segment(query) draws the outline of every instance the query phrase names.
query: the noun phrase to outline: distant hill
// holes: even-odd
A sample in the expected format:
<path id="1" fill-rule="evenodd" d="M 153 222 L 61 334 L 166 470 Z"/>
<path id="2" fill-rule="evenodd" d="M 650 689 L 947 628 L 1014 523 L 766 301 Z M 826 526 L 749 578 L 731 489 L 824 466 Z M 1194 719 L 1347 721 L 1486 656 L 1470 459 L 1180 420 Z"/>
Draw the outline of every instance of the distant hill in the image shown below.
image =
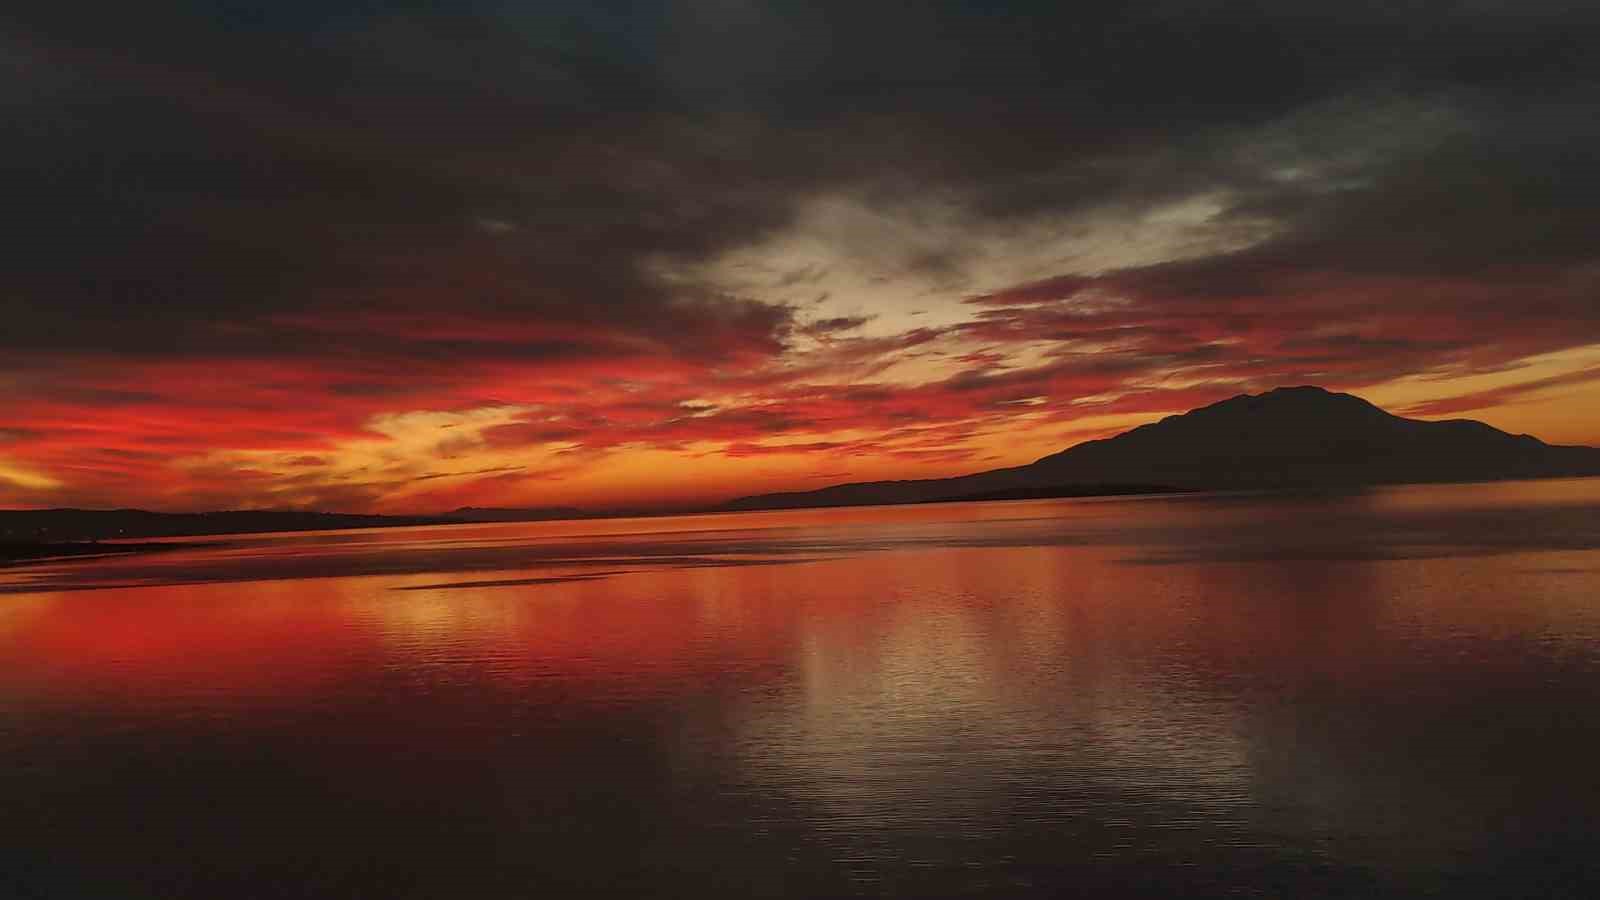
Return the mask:
<path id="1" fill-rule="evenodd" d="M 847 484 L 812 491 L 743 497 L 722 507 L 731 510 L 908 503 L 1015 497 L 1149 492 L 1154 489 L 1186 490 L 1327 487 L 1391 483 L 1482 481 L 1600 474 L 1600 448 L 1553 446 L 1528 435 L 1513 435 L 1473 420 L 1425 421 L 1395 416 L 1356 396 L 1305 386 L 1239 396 L 1137 428 L 1111 438 L 1086 442 L 1025 465 L 953 478 Z"/>
<path id="2" fill-rule="evenodd" d="M 17 558 L 32 558 L 49 554 L 83 553 L 87 550 L 64 546 L 78 542 L 145 538 L 351 529 L 423 525 L 533 521 L 594 517 L 601 514 L 565 507 L 511 508 L 462 507 L 450 513 L 432 516 L 396 516 L 297 511 L 246 510 L 185 513 L 167 513 L 133 509 L 104 510 L 69 508 L 30 510 L 0 510 L 0 562 Z"/>
<path id="3" fill-rule="evenodd" d="M 0 510 L 0 542 L 18 544 L 39 542 L 56 543 L 107 539 L 257 533 L 362 528 L 449 523 L 456 520 L 445 517 L 412 517 L 293 511 L 255 511 L 251 510 L 186 513 L 164 513 L 133 509 L 98 510 L 69 508 L 34 510 Z"/>
<path id="4" fill-rule="evenodd" d="M 86 551 L 61 546 L 76 542 L 143 538 L 329 530 L 424 525 L 534 521 L 596 517 L 603 514 L 567 507 L 503 508 L 461 507 L 447 514 L 431 516 L 396 516 L 297 511 L 247 510 L 186 513 L 167 513 L 133 509 L 102 510 L 70 508 L 30 510 L 0 510 L 0 559 L 34 557 L 47 553 L 80 553 Z"/>
<path id="5" fill-rule="evenodd" d="M 598 514 L 572 507 L 491 508 L 473 507 L 459 507 L 445 517 L 453 521 L 486 523 L 528 521 L 559 520 L 593 517 Z"/>

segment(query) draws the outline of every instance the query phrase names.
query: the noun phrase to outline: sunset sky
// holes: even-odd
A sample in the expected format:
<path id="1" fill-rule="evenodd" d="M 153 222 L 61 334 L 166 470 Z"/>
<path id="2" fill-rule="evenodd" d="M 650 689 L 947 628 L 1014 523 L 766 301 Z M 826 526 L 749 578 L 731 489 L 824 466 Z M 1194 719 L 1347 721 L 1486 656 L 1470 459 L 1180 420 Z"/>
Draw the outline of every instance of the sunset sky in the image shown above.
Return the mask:
<path id="1" fill-rule="evenodd" d="M 858 480 L 944 476 L 1012 464 L 1235 394 L 1306 382 L 1354 392 L 1395 412 L 1427 418 L 1469 417 L 1561 444 L 1600 442 L 1600 4 L 1557 2 L 804 2 L 174 2 L 109 6 L 65 0 L 0 11 L 0 188 L 0 507 L 297 508 L 404 513 L 477 506 L 667 507 Z"/>

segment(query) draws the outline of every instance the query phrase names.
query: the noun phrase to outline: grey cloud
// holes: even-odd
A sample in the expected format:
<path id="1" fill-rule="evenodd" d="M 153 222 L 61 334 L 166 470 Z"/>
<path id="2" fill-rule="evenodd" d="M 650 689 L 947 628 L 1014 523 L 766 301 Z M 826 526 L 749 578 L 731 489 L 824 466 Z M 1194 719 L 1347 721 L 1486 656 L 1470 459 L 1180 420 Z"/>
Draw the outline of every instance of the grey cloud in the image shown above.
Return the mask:
<path id="1" fill-rule="evenodd" d="M 390 354 L 410 359 L 545 358 L 621 352 L 613 344 L 342 336 L 284 323 L 299 318 L 437 309 L 494 323 L 536 318 L 660 338 L 686 355 L 713 359 L 733 342 L 776 351 L 793 312 L 662 282 L 651 259 L 703 260 L 785 228 L 807 197 L 843 189 L 885 199 L 946 191 L 976 223 L 1118 206 L 1139 210 L 1209 190 L 1228 197 L 1215 225 L 1260 218 L 1280 230 L 1260 247 L 1138 274 L 1139 283 L 1166 280 L 1171 297 L 1274 295 L 1285 272 L 1468 274 L 1509 263 L 1562 267 L 1590 260 L 1600 201 L 1594 110 L 1600 64 L 1584 42 L 1600 12 L 1567 4 L 1217 3 L 658 3 L 621 10 L 585 3 L 354 6 L 290 1 L 243 14 L 236 6 L 184 2 L 154 9 L 61 3 L 7 12 L 13 42 L 37 91 L 3 98 L 24 131 L 0 150 L 13 264 L 0 279 L 5 347 L 141 353 Z M 968 250 L 956 244 L 921 256 L 923 267 L 947 270 Z"/>

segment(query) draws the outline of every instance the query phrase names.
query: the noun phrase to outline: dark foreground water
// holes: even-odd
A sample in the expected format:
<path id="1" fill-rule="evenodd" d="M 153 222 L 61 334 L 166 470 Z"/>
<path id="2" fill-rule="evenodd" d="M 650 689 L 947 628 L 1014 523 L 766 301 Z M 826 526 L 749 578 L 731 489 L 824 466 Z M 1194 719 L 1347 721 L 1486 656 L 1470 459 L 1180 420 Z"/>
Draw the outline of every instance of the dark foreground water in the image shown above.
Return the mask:
<path id="1" fill-rule="evenodd" d="M 1600 480 L 1481 486 L 1394 488 L 1350 495 L 1079 500 L 266 536 L 154 555 L 0 569 L 0 897 L 726 897 L 931 896 L 1600 897 Z"/>

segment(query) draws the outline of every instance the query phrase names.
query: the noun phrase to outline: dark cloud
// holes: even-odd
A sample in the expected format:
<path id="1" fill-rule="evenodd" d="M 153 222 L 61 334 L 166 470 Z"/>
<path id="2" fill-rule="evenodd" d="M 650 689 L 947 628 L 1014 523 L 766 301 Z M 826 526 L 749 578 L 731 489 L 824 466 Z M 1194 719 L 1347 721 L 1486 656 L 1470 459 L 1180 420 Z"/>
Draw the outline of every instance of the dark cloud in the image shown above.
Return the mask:
<path id="1" fill-rule="evenodd" d="M 822 319 L 808 323 L 796 329 L 805 335 L 817 337 L 826 336 L 858 329 L 872 319 L 867 316 L 848 316 Z"/>
<path id="2" fill-rule="evenodd" d="M 782 225 L 805 193 L 859 182 L 890 193 L 947 185 L 966 192 L 973 215 L 1007 216 L 1226 185 L 1253 192 L 1248 203 L 1288 219 L 1296 232 L 1280 252 L 1319 265 L 1447 268 L 1493 257 L 1545 261 L 1584 253 L 1596 222 L 1594 79 L 1599 67 L 1584 38 L 1600 13 L 1574 4 L 746 3 L 710 1 L 613 6 L 601 4 L 279 4 L 38 5 L 9 13 L 12 52 L 37 90 L 9 97 L 11 118 L 27 125 L 3 150 L 13 252 L 5 298 L 9 345 L 315 352 L 310 336 L 272 323 L 272 314 L 450 305 L 490 319 L 528 314 L 627 327 L 662 311 L 670 294 L 642 265 L 652 255 L 700 258 Z M 1225 156 L 1249 130 L 1334 100 L 1382 93 L 1465 108 L 1469 134 L 1429 151 L 1346 166 L 1345 176 L 1376 179 L 1369 188 L 1317 199 L 1325 184 L 1263 186 L 1260 173 Z M 1298 142 L 1349 126 L 1309 116 Z M 692 342 L 700 320 L 679 314 L 674 337 Z M 1332 133 L 1330 139 L 1358 143 L 1374 135 Z"/>

